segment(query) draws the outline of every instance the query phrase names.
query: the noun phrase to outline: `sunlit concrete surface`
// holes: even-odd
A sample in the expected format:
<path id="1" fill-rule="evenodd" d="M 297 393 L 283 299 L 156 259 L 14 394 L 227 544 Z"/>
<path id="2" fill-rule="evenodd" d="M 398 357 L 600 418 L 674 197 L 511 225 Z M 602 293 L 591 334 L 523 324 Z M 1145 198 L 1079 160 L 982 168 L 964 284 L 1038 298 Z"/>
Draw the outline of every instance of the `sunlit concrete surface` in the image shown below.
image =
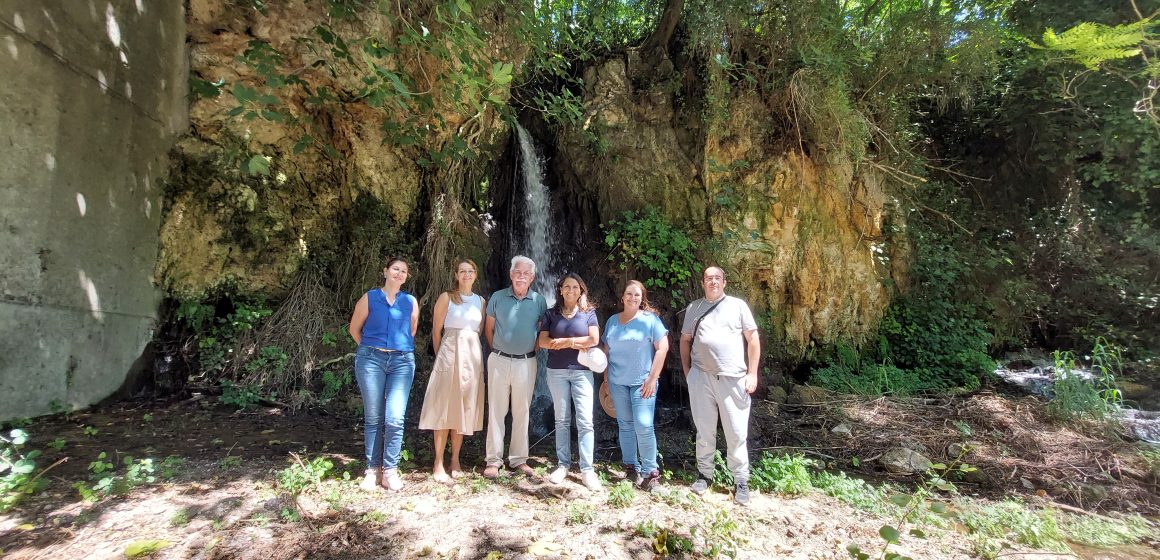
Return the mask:
<path id="1" fill-rule="evenodd" d="M 158 248 L 158 233 L 166 155 L 175 137 L 186 129 L 186 60 L 183 3 L 130 0 L 0 0 L 0 421 L 93 404 L 116 390 L 152 335 L 160 294 L 151 281 Z"/>

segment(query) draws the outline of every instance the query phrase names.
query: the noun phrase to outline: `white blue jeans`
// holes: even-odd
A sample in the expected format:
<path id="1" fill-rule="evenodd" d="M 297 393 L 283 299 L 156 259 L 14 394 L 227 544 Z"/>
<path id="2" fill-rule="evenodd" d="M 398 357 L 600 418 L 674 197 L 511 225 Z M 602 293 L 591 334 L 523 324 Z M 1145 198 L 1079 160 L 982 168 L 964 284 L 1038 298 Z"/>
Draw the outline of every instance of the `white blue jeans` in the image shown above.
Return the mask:
<path id="1" fill-rule="evenodd" d="M 619 439 L 623 465 L 632 465 L 641 475 L 647 475 L 658 469 L 657 458 L 657 442 L 654 430 L 654 423 L 656 399 L 656 394 L 646 399 L 641 397 L 641 385 L 621 385 L 609 382 L 609 391 L 615 408 L 619 430 Z"/>
<path id="2" fill-rule="evenodd" d="M 589 370 L 553 369 L 546 369 L 549 390 L 552 397 L 555 420 L 555 437 L 558 465 L 567 468 L 571 467 L 571 441 L 570 428 L 574 407 L 578 441 L 579 464 L 581 472 L 593 471 L 594 437 L 594 427 L 593 422 L 595 389 L 593 372 Z"/>
<path id="3" fill-rule="evenodd" d="M 385 352 L 371 347 L 359 345 L 355 358 L 355 373 L 364 404 L 365 446 L 367 468 L 397 468 L 402 450 L 404 421 L 409 395 L 414 377 L 415 367 L 413 352 Z"/>

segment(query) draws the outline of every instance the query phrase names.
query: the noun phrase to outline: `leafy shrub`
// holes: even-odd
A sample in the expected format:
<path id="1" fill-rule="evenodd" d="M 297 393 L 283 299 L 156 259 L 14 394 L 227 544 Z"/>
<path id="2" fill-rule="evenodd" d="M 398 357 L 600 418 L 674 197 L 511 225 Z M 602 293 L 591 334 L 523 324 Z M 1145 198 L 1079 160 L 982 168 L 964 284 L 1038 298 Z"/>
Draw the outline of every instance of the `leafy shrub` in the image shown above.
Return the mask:
<path id="1" fill-rule="evenodd" d="M 243 409 L 251 407 L 259 402 L 262 397 L 256 388 L 244 385 L 237 384 L 228 380 L 222 380 L 221 384 L 223 392 L 219 400 L 225 404 L 235 406 Z"/>
<path id="2" fill-rule="evenodd" d="M 609 488 L 608 501 L 609 506 L 616 508 L 626 508 L 631 505 L 635 498 L 635 495 L 631 481 L 624 480 Z"/>
<path id="3" fill-rule="evenodd" d="M 601 227 L 605 230 L 604 244 L 611 250 L 608 260 L 613 261 L 620 270 L 634 269 L 646 272 L 643 282 L 650 289 L 667 290 L 676 302 L 682 299 L 683 289 L 696 272 L 697 268 L 693 252 L 697 246 L 687 235 L 672 224 L 652 206 L 641 212 L 624 211 L 620 220 L 613 220 Z"/>
<path id="4" fill-rule="evenodd" d="M 42 453 L 38 450 L 25 450 L 29 435 L 22 429 L 17 428 L 10 431 L 7 436 L 0 434 L 0 513 L 7 512 L 26 496 L 34 493 L 43 488 L 45 481 L 35 476 L 36 463 L 35 459 Z"/>
<path id="5" fill-rule="evenodd" d="M 296 495 L 312 485 L 320 484 L 322 479 L 329 475 L 334 467 L 333 461 L 324 457 L 317 457 L 303 463 L 295 457 L 296 461 L 278 473 L 278 483 L 280 487 L 289 492 Z"/>
<path id="6" fill-rule="evenodd" d="M 995 546 L 995 540 L 1027 545 L 1037 548 L 1057 552 L 1069 552 L 1054 513 L 1049 510 L 1032 510 L 1020 501 L 1008 500 L 990 505 L 967 508 L 960 513 L 959 520 L 970 532 L 976 540 L 976 549 L 986 555 L 991 555 Z"/>
<path id="7" fill-rule="evenodd" d="M 761 458 L 750 466 L 749 487 L 765 492 L 774 492 L 790 495 L 798 495 L 806 492 L 812 487 L 809 469 L 815 462 L 800 454 L 775 456 L 763 451 Z"/>
<path id="8" fill-rule="evenodd" d="M 1056 350 L 1053 354 L 1054 366 L 1054 382 L 1052 386 L 1052 397 L 1047 406 L 1048 413 L 1056 419 L 1062 422 L 1080 419 L 1087 419 L 1099 422 L 1107 422 L 1118 407 L 1122 400 L 1115 381 L 1114 371 L 1118 371 L 1118 354 L 1097 342 L 1093 355 L 1094 370 L 1099 373 L 1098 377 L 1090 380 L 1076 372 L 1076 360 L 1073 352 Z"/>

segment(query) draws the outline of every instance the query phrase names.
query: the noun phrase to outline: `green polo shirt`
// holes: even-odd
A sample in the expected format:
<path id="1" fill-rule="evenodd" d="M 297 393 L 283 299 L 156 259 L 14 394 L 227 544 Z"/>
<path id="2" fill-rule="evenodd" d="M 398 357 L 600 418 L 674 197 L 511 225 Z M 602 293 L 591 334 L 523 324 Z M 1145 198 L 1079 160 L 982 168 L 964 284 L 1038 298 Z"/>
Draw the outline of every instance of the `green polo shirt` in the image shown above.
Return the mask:
<path id="1" fill-rule="evenodd" d="M 546 299 L 531 288 L 523 298 L 517 298 L 510 287 L 494 292 L 487 304 L 486 315 L 495 319 L 493 338 L 493 349 L 510 354 L 525 354 L 533 351 L 538 334 L 538 322 L 547 309 Z"/>

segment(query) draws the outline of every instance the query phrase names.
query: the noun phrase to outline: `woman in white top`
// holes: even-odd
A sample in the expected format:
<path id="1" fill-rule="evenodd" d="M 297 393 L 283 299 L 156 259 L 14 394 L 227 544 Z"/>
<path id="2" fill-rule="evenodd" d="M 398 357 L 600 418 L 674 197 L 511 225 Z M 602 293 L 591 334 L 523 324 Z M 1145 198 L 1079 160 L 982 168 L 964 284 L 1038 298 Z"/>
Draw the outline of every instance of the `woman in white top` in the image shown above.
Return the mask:
<path id="1" fill-rule="evenodd" d="M 435 452 L 433 474 L 436 482 L 447 483 L 463 475 L 459 455 L 464 436 L 482 430 L 484 413 L 484 389 L 482 355 L 480 337 L 486 300 L 472 291 L 477 273 L 476 264 L 468 259 L 459 259 L 454 275 L 455 287 L 440 295 L 433 310 L 432 341 L 436 357 L 425 395 L 418 428 L 434 430 L 434 442 Z M 443 464 L 443 454 L 450 434 L 451 447 L 450 477 Z"/>

